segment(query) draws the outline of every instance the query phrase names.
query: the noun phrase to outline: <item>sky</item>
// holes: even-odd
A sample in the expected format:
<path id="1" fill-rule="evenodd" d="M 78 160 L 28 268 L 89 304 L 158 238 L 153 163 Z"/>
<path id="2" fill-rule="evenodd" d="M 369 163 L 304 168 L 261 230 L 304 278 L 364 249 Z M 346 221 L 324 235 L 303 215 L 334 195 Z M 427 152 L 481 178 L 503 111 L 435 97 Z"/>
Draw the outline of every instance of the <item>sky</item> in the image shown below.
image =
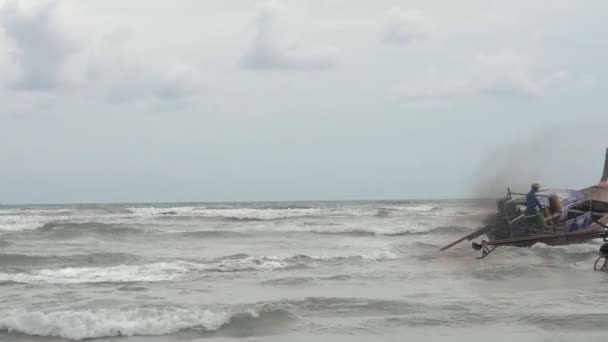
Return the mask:
<path id="1" fill-rule="evenodd" d="M 272 1 L 236 0 L 92 0 L 24 1 L 0 0 L 0 203 L 36 203 L 402 199 L 463 198 L 494 195 L 513 185 L 524 192 L 532 181 L 551 187 L 577 188 L 597 183 L 601 174 L 605 149 L 608 145 L 606 102 L 608 69 L 607 1 L 523 0 L 488 1 L 294 0 Z"/>

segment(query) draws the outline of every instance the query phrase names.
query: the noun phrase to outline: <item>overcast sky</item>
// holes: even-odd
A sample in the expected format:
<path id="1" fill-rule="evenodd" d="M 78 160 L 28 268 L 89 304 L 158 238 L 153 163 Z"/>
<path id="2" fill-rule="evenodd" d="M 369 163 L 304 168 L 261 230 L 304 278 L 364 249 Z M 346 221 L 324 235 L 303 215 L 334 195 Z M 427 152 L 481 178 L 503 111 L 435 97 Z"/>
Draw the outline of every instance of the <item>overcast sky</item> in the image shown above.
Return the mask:
<path id="1" fill-rule="evenodd" d="M 446 198 L 475 196 L 491 185 L 501 189 L 514 182 L 522 186 L 537 181 L 547 186 L 580 187 L 598 182 L 608 136 L 606 104 L 608 68 L 608 1 L 519 0 L 489 1 L 290 0 L 257 2 L 252 0 L 122 0 L 0 1 L 0 203 L 83 202 Z"/>

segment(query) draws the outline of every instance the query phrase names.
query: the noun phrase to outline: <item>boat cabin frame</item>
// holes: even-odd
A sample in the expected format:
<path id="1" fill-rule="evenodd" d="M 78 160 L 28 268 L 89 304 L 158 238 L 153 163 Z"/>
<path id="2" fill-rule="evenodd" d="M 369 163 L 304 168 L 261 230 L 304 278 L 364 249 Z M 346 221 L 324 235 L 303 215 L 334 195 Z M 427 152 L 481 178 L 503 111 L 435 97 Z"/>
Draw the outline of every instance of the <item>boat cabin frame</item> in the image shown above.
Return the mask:
<path id="1" fill-rule="evenodd" d="M 507 188 L 507 194 L 503 199 L 497 201 L 498 211 L 500 216 L 500 228 L 502 228 L 502 234 L 499 233 L 500 238 L 513 238 L 521 236 L 524 232 L 527 236 L 538 234 L 558 233 L 561 232 L 568 233 L 589 227 L 594 222 L 594 218 L 600 218 L 606 215 L 605 211 L 604 213 L 594 211 L 594 202 L 592 199 L 580 194 L 580 198 L 568 203 L 562 203 L 562 199 L 556 194 L 557 190 L 547 190 L 540 193 L 535 193 L 537 197 L 547 199 L 543 202 L 550 204 L 544 206 L 543 210 L 536 215 L 526 215 L 526 203 L 525 199 L 528 194 L 516 192 L 512 192 L 510 188 Z M 552 196 L 556 196 L 554 200 L 560 201 L 559 205 L 553 206 L 551 199 Z"/>

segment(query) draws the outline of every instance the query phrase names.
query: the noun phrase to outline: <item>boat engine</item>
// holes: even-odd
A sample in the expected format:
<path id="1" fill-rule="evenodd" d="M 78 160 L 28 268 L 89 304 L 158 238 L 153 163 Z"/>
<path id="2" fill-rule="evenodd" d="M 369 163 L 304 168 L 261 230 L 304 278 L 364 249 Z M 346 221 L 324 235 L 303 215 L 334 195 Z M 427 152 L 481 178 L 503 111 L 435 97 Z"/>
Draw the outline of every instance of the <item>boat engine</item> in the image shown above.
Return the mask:
<path id="1" fill-rule="evenodd" d="M 600 247 L 599 252 L 599 256 L 595 262 L 594 265 L 594 270 L 597 271 L 607 271 L 608 269 L 608 242 L 606 242 Z"/>

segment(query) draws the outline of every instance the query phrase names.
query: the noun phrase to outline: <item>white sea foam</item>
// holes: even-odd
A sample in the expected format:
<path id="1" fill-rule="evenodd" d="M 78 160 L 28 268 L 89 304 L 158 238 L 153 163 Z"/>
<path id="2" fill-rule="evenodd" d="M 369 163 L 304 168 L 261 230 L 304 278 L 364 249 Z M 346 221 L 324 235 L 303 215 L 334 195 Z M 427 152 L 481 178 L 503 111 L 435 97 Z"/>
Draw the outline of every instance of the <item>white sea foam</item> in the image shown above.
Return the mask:
<path id="1" fill-rule="evenodd" d="M 126 208 L 136 216 L 147 217 L 159 216 L 168 215 L 184 215 L 189 216 L 194 215 L 198 212 L 207 209 L 204 207 L 182 206 L 178 207 L 132 207 Z"/>
<path id="2" fill-rule="evenodd" d="M 416 205 L 401 207 L 400 209 L 408 211 L 411 211 L 422 212 L 434 210 L 437 207 L 433 205 L 423 204 L 419 204 L 421 205 Z"/>
<path id="3" fill-rule="evenodd" d="M 323 234 L 335 234 L 358 235 L 398 235 L 421 234 L 442 229 L 436 225 L 441 224 L 448 225 L 450 222 L 426 222 L 423 220 L 409 220 L 407 221 L 400 221 L 395 224 L 384 224 L 380 225 L 364 221 L 356 222 L 349 222 L 342 225 L 322 223 L 312 225 L 305 224 L 295 230 L 297 231 L 309 232 Z"/>
<path id="4" fill-rule="evenodd" d="M 120 309 L 78 310 L 49 312 L 8 311 L 0 312 L 0 329 L 11 332 L 17 332 L 29 335 L 59 337 L 76 340 L 118 336 L 153 335 L 165 335 L 186 329 L 195 328 L 210 331 L 217 330 L 230 321 L 233 315 L 224 311 L 194 308 L 189 309 L 172 307 L 166 308 L 141 308 Z M 254 317 L 248 310 L 240 314 L 249 314 Z"/>
<path id="5" fill-rule="evenodd" d="M 34 230 L 42 226 L 47 223 L 59 221 L 68 219 L 68 216 L 50 216 L 34 214 L 25 213 L 23 214 L 0 215 L 0 232 L 9 232 Z"/>
<path id="6" fill-rule="evenodd" d="M 54 216 L 63 215 L 68 215 L 74 212 L 72 209 L 64 208 L 49 209 L 39 208 L 5 208 L 0 210 L 0 216 L 7 215 L 45 215 L 49 216 L 56 215 Z"/>
<path id="7" fill-rule="evenodd" d="M 328 207 L 322 208 L 217 208 L 195 207 L 133 207 L 128 209 L 136 215 L 144 217 L 167 216 L 174 215 L 181 216 L 204 217 L 212 217 L 242 219 L 270 220 L 286 218 L 303 217 L 332 216 L 373 216 L 377 215 L 379 209 L 385 209 L 398 213 L 406 214 L 416 213 L 435 212 L 437 208 L 435 205 L 425 204 L 410 204 L 412 205 L 366 206 L 346 206 L 335 208 Z"/>
<path id="8" fill-rule="evenodd" d="M 58 283 L 67 284 L 113 282 L 156 282 L 173 280 L 183 277 L 192 272 L 202 271 L 213 272 L 269 271 L 284 269 L 298 264 L 288 259 L 290 258 L 244 256 L 242 257 L 228 258 L 202 263 L 181 261 L 169 262 L 162 262 L 139 265 L 121 265 L 106 267 L 72 267 L 48 269 L 41 269 L 18 273 L 0 273 L 0 282 L 37 283 Z"/>
<path id="9" fill-rule="evenodd" d="M 108 282 L 132 282 L 136 281 L 151 282 L 172 280 L 188 272 L 194 268 L 198 268 L 196 264 L 183 262 L 163 262 L 141 265 L 122 265 L 107 267 L 72 267 L 53 269 L 42 269 L 24 273 L 0 273 L 0 281 L 8 281 L 24 283 L 85 283 Z"/>
<path id="10" fill-rule="evenodd" d="M 276 257 L 260 257 L 248 256 L 243 258 L 225 259 L 203 266 L 203 269 L 209 271 L 228 272 L 232 272 L 252 270 L 275 270 L 288 268 L 293 265 L 286 258 Z"/>
<path id="11" fill-rule="evenodd" d="M 569 253 L 579 253 L 598 252 L 600 247 L 601 243 L 597 243 L 592 241 L 589 242 L 566 245 L 560 245 L 554 246 L 548 245 L 544 243 L 539 242 L 533 245 L 532 248 L 533 249 L 541 250 L 546 249 L 560 250 Z"/>
<path id="12" fill-rule="evenodd" d="M 148 216 L 166 216 L 173 215 L 199 217 L 212 217 L 242 219 L 251 219 L 268 220 L 295 217 L 299 217 L 320 215 L 325 212 L 318 208 L 272 209 L 238 208 L 214 209 L 210 209 L 202 207 L 173 207 L 169 208 L 149 207 L 141 208 L 129 208 L 135 215 Z"/>

